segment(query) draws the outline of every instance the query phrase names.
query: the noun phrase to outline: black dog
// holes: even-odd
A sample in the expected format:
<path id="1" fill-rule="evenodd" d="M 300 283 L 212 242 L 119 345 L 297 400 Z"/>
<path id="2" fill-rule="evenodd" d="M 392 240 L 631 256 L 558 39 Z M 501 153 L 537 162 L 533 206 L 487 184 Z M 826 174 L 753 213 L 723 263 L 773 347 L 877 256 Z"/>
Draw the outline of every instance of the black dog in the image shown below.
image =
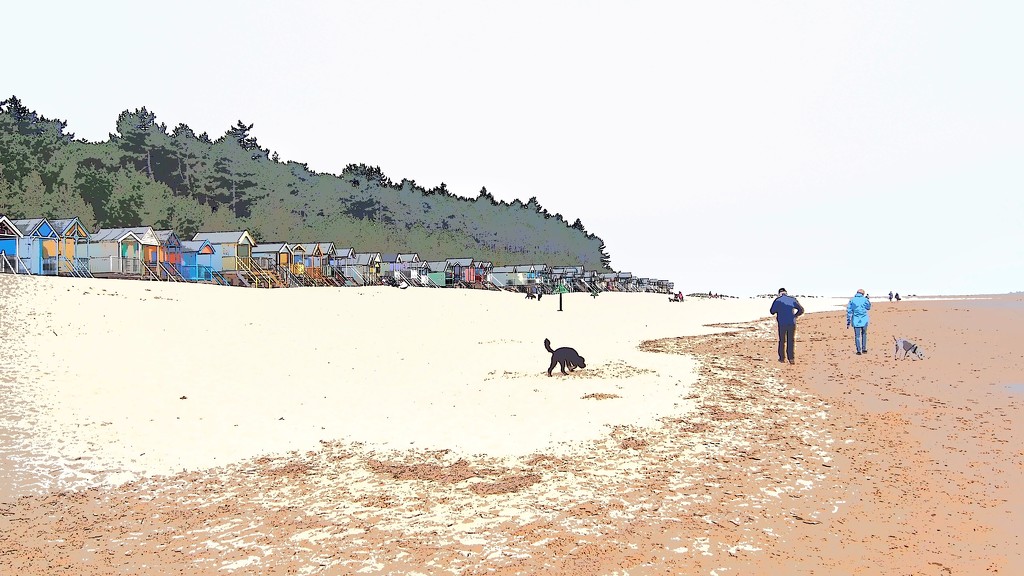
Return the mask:
<path id="1" fill-rule="evenodd" d="M 550 377 L 556 364 L 560 364 L 561 374 L 567 374 L 566 367 L 568 367 L 570 372 L 576 368 L 586 368 L 585 360 L 575 349 L 567 347 L 563 347 L 553 350 L 550 344 L 550 340 L 546 338 L 544 344 L 547 351 L 552 354 L 550 365 L 546 373 Z"/>

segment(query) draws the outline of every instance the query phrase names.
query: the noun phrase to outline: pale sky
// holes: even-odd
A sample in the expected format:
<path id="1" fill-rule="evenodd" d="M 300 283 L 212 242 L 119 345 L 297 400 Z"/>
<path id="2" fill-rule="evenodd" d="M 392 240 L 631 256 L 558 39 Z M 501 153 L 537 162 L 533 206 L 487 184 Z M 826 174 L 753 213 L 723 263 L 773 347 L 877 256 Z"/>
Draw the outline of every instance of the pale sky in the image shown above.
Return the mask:
<path id="1" fill-rule="evenodd" d="M 217 138 L 239 119 L 251 124 L 260 145 L 320 172 L 338 173 L 349 163 L 377 165 L 395 182 L 407 178 L 472 198 L 484 186 L 499 200 L 538 198 L 541 205 L 603 238 L 615 269 L 672 281 L 684 292 L 712 291 L 743 296 L 789 288 L 790 294 L 851 295 L 860 287 L 873 294 L 974 294 L 1024 290 L 1024 2 L 624 2 L 338 1 L 4 2 L 0 99 L 13 95 L 44 116 L 66 120 L 78 139 L 106 140 L 120 112 L 145 106 L 170 128 L 181 122 Z"/>

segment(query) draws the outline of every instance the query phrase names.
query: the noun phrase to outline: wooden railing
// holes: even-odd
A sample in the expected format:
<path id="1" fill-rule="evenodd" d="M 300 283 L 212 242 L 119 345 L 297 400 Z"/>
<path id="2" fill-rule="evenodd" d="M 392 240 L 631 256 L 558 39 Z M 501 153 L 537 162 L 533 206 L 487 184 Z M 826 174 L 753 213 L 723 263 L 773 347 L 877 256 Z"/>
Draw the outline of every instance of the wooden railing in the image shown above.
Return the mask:
<path id="1" fill-rule="evenodd" d="M 247 275 L 254 288 L 257 287 L 271 288 L 276 283 L 274 277 L 269 273 L 258 266 L 252 259 L 244 258 L 236 258 L 237 270 Z"/>
<path id="2" fill-rule="evenodd" d="M 87 259 L 87 267 L 90 273 L 94 274 L 101 273 L 108 273 L 133 275 L 142 273 L 142 262 L 134 258 L 125 258 L 110 256 L 104 257 L 91 257 Z"/>
<path id="3" fill-rule="evenodd" d="M 161 262 L 160 266 L 164 275 L 171 280 L 175 282 L 184 282 L 185 278 L 174 265 L 168 262 Z"/>
<path id="4" fill-rule="evenodd" d="M 31 274 L 30 270 L 27 267 L 16 255 L 9 255 L 3 252 L 0 252 L 0 273 L 25 274 Z"/>

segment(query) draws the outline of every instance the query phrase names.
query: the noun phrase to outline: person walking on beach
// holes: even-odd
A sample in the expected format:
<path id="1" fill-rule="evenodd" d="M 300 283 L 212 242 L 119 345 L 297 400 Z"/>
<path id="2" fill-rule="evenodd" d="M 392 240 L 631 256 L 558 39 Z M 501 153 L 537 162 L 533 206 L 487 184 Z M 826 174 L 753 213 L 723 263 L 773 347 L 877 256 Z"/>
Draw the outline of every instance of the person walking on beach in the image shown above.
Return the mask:
<path id="1" fill-rule="evenodd" d="M 893 293 L 891 290 L 888 295 L 889 301 L 892 302 L 893 300 Z"/>
<path id="2" fill-rule="evenodd" d="M 780 288 L 777 296 L 770 308 L 770 313 L 777 317 L 779 339 L 778 346 L 778 362 L 784 362 L 788 359 L 790 365 L 795 363 L 794 343 L 795 339 L 796 318 L 804 313 L 804 309 L 796 299 L 789 296 L 784 288 Z"/>
<path id="3" fill-rule="evenodd" d="M 863 289 L 858 289 L 857 293 L 849 302 L 847 310 L 847 327 L 853 327 L 855 339 L 856 354 L 860 355 L 867 352 L 867 328 L 869 321 L 869 312 L 871 304 Z"/>

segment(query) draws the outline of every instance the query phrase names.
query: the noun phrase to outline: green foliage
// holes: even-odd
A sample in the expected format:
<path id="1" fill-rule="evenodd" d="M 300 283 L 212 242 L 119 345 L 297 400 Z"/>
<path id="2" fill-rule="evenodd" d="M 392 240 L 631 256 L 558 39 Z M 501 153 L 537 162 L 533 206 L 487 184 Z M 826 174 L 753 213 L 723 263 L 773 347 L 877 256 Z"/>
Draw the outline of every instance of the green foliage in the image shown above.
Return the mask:
<path id="1" fill-rule="evenodd" d="M 583 265 L 587 268 L 610 271 L 610 259 L 600 238 L 586 231 L 580 219 L 568 224 L 560 214 L 550 214 L 534 196 L 527 201 L 499 202 L 484 188 L 474 200 L 452 195 L 444 184 L 428 190 L 407 179 L 394 183 L 378 167 L 350 164 L 339 175 L 315 173 L 299 162 L 281 162 L 277 154 L 263 148 L 251 134 L 252 125 L 239 121 L 216 140 L 181 123 L 169 132 L 146 107 L 120 114 L 109 140 L 95 143 L 80 141 L 64 133 L 66 123 L 40 117 L 13 97 L 0 103 L 0 212 L 16 217 L 79 217 L 88 228 L 148 225 L 176 230 L 183 239 L 200 230 L 214 231 L 247 228 L 261 241 L 313 242 L 329 241 L 361 251 L 416 252 L 424 259 L 436 260 L 452 257 L 470 257 L 499 264 L 544 263 L 551 265 Z"/>

